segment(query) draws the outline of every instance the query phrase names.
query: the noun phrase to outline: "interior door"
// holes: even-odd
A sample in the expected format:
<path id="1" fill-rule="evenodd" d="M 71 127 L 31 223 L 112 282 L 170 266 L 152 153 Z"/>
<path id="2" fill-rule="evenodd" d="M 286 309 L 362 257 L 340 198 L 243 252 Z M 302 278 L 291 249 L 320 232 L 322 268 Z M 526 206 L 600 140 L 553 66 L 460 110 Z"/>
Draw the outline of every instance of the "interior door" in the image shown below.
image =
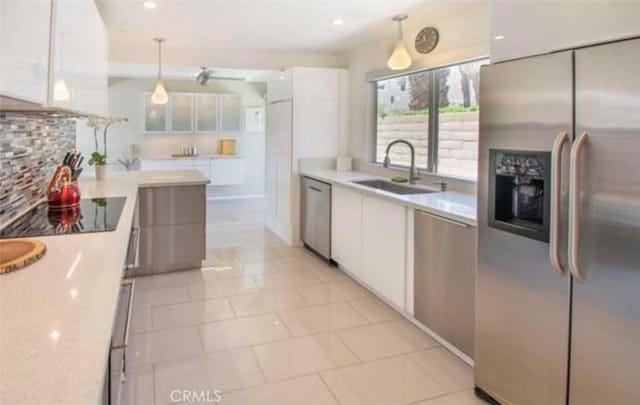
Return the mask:
<path id="1" fill-rule="evenodd" d="M 573 284 L 571 367 L 569 404 L 640 404 L 640 171 L 638 165 L 640 161 L 640 38 L 617 43 L 592 47 L 576 51 L 576 137 L 586 134 L 580 160 L 578 227 L 576 250 L 578 259 L 574 270 L 578 277 Z"/>
<path id="2" fill-rule="evenodd" d="M 480 80 L 480 119 L 478 197 L 478 258 L 476 280 L 475 385 L 504 404 L 529 404 L 564 405 L 566 400 L 569 330 L 569 298 L 570 280 L 567 274 L 557 271 L 550 262 L 550 243 L 510 231 L 489 226 L 490 219 L 496 219 L 496 205 L 490 204 L 490 181 L 495 172 L 490 166 L 491 149 L 550 153 L 559 135 L 565 132 L 572 133 L 572 51 L 553 54 L 497 64 L 482 68 Z M 560 190 L 559 195 L 552 193 L 551 198 L 560 197 L 560 218 L 566 215 L 564 190 Z M 564 146 L 564 160 L 568 160 L 568 145 Z M 561 164 L 549 166 L 549 170 L 566 167 Z M 566 235 L 566 228 L 560 226 L 562 235 Z M 568 184 L 564 175 L 560 184 Z M 508 193 L 501 198 L 511 198 Z"/>

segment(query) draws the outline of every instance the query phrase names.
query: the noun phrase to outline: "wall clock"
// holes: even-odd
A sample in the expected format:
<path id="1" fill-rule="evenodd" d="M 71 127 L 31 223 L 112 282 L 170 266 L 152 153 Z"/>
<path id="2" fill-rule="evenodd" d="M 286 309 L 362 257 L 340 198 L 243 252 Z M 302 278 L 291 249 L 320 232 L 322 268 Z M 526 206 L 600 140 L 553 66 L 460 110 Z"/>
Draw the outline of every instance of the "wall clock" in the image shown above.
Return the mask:
<path id="1" fill-rule="evenodd" d="M 433 27 L 425 27 L 416 35 L 415 42 L 415 49 L 420 53 L 425 54 L 430 52 L 437 46 L 439 39 L 439 33 L 437 29 Z"/>

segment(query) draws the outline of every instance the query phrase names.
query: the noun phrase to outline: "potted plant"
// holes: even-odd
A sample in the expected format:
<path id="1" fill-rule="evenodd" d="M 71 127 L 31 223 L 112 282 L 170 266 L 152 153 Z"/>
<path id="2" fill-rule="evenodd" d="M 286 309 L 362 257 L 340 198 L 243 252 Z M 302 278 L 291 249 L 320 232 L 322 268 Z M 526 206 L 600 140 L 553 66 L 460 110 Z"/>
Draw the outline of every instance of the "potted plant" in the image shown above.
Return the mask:
<path id="1" fill-rule="evenodd" d="M 95 151 L 92 154 L 87 164 L 95 166 L 96 179 L 101 180 L 106 177 L 107 163 L 107 130 L 112 123 L 126 121 L 126 119 L 114 118 L 108 118 L 104 119 L 95 117 L 91 117 L 87 122 L 87 126 L 93 128 L 94 132 Z M 98 131 L 103 127 L 103 153 L 100 152 L 98 137 Z"/>

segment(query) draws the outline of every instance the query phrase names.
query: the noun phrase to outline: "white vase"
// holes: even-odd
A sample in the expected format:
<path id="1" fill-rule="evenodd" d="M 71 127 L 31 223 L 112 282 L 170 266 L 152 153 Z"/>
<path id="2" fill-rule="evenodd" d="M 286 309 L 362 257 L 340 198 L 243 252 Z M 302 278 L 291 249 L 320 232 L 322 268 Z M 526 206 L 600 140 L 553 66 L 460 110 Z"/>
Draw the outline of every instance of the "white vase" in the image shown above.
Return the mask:
<path id="1" fill-rule="evenodd" d="M 102 180 L 106 178 L 107 170 L 107 166 L 105 165 L 96 165 L 95 167 L 96 179 L 98 180 Z"/>

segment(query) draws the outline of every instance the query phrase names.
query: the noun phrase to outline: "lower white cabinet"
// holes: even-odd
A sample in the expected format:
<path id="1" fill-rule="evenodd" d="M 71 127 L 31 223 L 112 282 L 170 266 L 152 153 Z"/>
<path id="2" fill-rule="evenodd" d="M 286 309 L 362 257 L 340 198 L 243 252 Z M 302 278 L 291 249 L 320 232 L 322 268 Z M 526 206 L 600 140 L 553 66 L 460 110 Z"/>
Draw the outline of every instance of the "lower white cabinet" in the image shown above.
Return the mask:
<path id="1" fill-rule="evenodd" d="M 363 200 L 362 231 L 362 265 L 365 281 L 371 287 L 398 307 L 403 309 L 405 305 L 406 259 L 406 207 L 377 198 L 364 196 Z"/>
<path id="2" fill-rule="evenodd" d="M 201 172 L 202 175 L 210 179 L 210 185 L 216 186 L 229 185 L 236 185 L 244 183 L 245 162 L 244 158 L 239 157 L 223 158 L 204 158 L 153 159 L 141 159 L 141 170 L 165 170 L 188 169 L 195 169 Z"/>
<path id="3" fill-rule="evenodd" d="M 245 163 L 244 159 L 236 158 L 223 158 L 219 159 L 211 159 L 210 164 L 210 173 L 209 177 L 211 182 L 210 185 L 227 185 L 242 184 L 244 181 L 244 169 Z"/>
<path id="4" fill-rule="evenodd" d="M 361 194 L 341 187 L 333 186 L 331 208 L 332 212 L 331 221 L 332 236 L 331 241 L 331 251 L 332 259 L 345 269 L 364 281 L 365 278 L 362 271 L 361 261 L 362 245 L 362 202 L 363 198 Z"/>
<path id="5" fill-rule="evenodd" d="M 332 258 L 342 267 L 399 308 L 405 309 L 406 280 L 407 262 L 407 208 L 379 198 L 367 196 L 345 188 L 332 186 Z"/>

